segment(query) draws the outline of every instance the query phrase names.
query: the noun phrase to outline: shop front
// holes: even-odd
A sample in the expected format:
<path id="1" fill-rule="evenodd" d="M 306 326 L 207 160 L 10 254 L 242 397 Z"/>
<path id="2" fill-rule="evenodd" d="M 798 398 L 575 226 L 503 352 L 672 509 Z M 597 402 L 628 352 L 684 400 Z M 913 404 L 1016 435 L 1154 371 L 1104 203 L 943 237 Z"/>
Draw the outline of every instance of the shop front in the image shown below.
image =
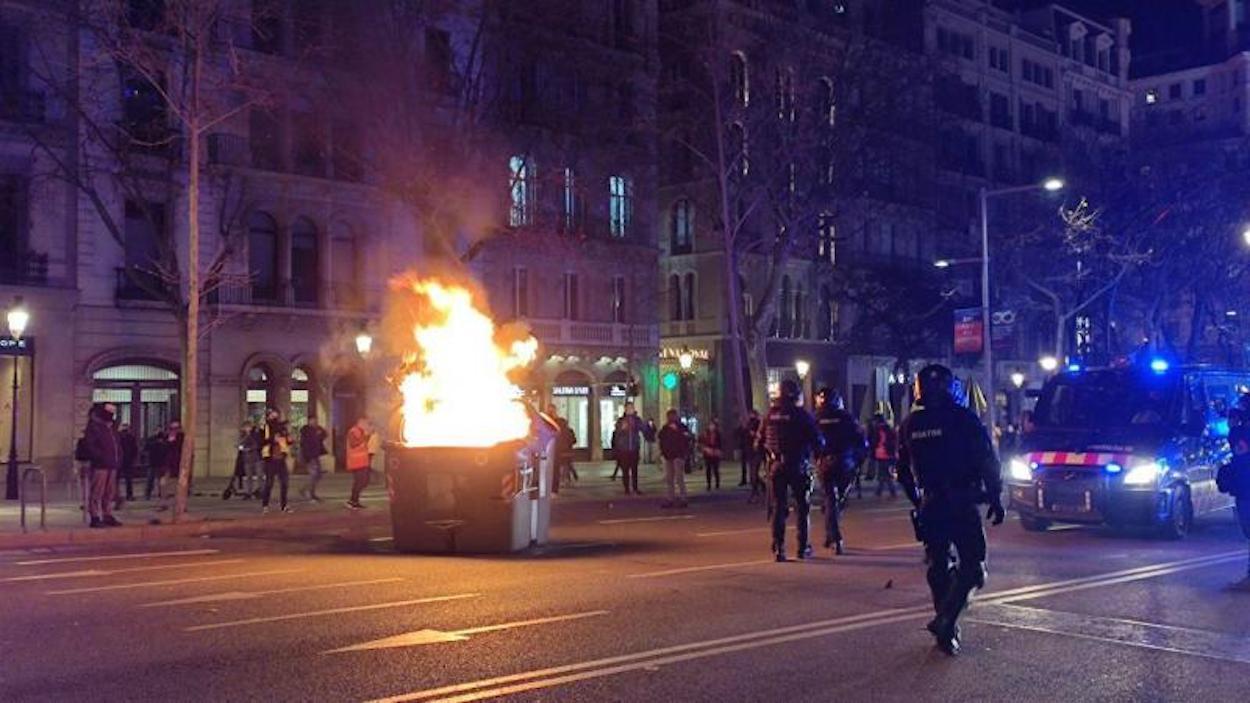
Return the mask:
<path id="1" fill-rule="evenodd" d="M 591 458 L 592 422 L 592 383 L 590 377 L 576 371 L 565 371 L 555 378 L 550 389 L 550 401 L 559 416 L 566 419 L 575 437 L 574 450 L 575 460 L 584 461 Z"/>
<path id="2" fill-rule="evenodd" d="M 666 413 L 668 409 L 676 409 L 686 426 L 693 432 L 698 433 L 719 410 L 714 394 L 712 379 L 713 367 L 713 357 L 707 348 L 688 346 L 676 347 L 665 347 L 660 350 L 661 413 Z M 662 418 L 657 418 L 657 422 L 662 422 Z"/>

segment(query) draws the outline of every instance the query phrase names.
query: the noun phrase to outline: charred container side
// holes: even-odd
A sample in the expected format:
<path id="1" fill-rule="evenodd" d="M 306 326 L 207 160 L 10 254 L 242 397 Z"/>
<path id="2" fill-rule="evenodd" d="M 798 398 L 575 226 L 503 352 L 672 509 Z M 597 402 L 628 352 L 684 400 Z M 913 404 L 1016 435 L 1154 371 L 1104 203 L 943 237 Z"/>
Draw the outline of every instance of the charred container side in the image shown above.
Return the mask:
<path id="1" fill-rule="evenodd" d="M 527 489 L 531 481 L 526 459 L 526 442 L 504 442 L 490 447 L 412 447 L 392 443 L 387 448 L 387 479 L 394 544 L 397 551 L 416 553 L 504 553 L 522 550 L 531 544 L 531 501 Z"/>

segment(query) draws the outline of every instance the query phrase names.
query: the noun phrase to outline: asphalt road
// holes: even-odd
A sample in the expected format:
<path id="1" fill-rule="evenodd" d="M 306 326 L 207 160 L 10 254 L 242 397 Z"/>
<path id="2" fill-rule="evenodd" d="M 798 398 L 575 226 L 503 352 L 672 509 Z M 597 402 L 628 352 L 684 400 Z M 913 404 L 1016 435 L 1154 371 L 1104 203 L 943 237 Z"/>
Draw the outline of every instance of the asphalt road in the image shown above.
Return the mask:
<path id="1" fill-rule="evenodd" d="M 1250 592 L 1231 587 L 1246 571 L 1247 547 L 1228 514 L 1205 520 L 1186 542 L 1169 542 L 1084 528 L 1026 534 L 1013 519 L 991 531 L 991 580 L 967 615 L 964 655 L 952 660 L 936 651 L 922 625 L 930 615 L 919 546 L 912 542 L 903 501 L 853 500 L 848 517 L 849 555 L 780 564 L 770 561 L 763 512 L 736 493 L 711 499 L 701 495 L 684 511 L 660 511 L 653 497 L 557 504 L 553 545 L 531 555 L 500 557 L 431 557 L 394 554 L 384 526 L 302 533 L 276 528 L 236 536 L 106 548 L 40 550 L 0 553 L 0 701 L 253 700 L 278 701 L 446 700 L 705 701 L 953 700 L 1022 701 L 1246 701 L 1250 697 Z"/>

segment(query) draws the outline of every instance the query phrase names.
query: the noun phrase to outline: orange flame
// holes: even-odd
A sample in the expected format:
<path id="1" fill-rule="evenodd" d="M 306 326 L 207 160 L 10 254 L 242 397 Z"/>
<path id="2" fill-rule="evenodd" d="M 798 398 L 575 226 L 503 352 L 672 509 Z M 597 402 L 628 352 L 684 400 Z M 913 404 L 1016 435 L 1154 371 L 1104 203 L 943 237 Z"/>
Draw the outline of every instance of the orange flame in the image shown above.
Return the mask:
<path id="1" fill-rule="evenodd" d="M 474 306 L 473 296 L 467 288 L 430 279 L 404 281 L 402 285 L 423 301 L 426 311 L 412 327 L 416 348 L 407 358 L 399 386 L 402 397 L 402 439 L 407 446 L 451 446 L 484 447 L 528 436 L 531 422 L 523 405 L 515 401 L 520 392 L 507 375 L 531 363 L 537 355 L 537 342 L 532 336 L 508 342 L 497 339 L 495 324 L 486 313 Z"/>

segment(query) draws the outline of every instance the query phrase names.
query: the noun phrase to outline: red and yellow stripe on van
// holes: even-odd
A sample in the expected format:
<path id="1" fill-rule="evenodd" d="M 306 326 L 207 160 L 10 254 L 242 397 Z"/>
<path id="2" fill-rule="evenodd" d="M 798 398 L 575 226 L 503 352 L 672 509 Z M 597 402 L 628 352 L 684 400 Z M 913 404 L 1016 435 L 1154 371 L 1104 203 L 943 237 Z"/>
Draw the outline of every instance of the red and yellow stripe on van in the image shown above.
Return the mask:
<path id="1" fill-rule="evenodd" d="M 1126 453 L 1067 452 L 1034 452 L 1027 455 L 1028 461 L 1043 465 L 1066 466 L 1103 466 L 1113 463 L 1123 466 L 1129 461 L 1131 455 Z"/>

